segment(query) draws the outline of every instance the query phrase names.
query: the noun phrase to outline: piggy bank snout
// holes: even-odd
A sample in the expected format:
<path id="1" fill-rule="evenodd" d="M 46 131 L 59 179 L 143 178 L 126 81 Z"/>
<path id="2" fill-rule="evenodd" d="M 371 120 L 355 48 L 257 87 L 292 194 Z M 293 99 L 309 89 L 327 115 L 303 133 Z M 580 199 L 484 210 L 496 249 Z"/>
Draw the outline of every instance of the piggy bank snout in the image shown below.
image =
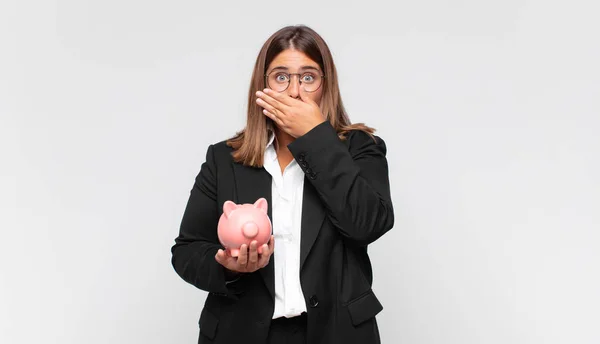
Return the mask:
<path id="1" fill-rule="evenodd" d="M 243 235 L 247 238 L 253 238 L 257 236 L 258 232 L 258 227 L 256 223 L 252 222 L 248 222 L 243 225 L 242 230 Z"/>

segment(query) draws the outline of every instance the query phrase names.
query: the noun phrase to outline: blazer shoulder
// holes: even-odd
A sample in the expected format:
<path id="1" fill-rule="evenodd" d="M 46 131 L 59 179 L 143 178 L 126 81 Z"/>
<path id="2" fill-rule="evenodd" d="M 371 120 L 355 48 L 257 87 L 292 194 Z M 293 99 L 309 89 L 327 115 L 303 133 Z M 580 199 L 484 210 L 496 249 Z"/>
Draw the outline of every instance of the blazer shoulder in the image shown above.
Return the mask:
<path id="1" fill-rule="evenodd" d="M 212 143 L 210 146 L 212 146 L 213 151 L 216 157 L 217 156 L 230 155 L 230 154 L 233 150 L 233 148 L 227 145 L 227 140 L 223 140 L 221 141 Z"/>
<path id="2" fill-rule="evenodd" d="M 206 164 L 213 165 L 219 165 L 225 163 L 231 159 L 231 153 L 233 150 L 233 148 L 229 147 L 226 142 L 228 140 L 222 140 L 222 141 L 210 143 L 205 149 L 205 155 L 204 160 Z"/>
<path id="3" fill-rule="evenodd" d="M 351 153 L 357 153 L 366 149 L 373 149 L 381 151 L 385 155 L 387 151 L 387 148 L 384 140 L 380 136 L 373 134 L 371 135 L 366 132 L 362 130 L 357 129 L 349 130 L 346 141 L 348 146 Z"/>

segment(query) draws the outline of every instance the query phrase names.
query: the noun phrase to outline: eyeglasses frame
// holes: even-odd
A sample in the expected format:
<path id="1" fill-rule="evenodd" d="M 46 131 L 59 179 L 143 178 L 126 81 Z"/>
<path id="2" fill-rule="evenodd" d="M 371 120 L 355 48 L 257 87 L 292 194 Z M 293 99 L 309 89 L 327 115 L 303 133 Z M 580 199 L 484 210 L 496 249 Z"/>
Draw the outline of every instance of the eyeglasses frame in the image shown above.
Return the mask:
<path id="1" fill-rule="evenodd" d="M 292 78 L 291 77 L 294 75 L 298 75 L 298 81 L 301 87 L 302 85 L 302 81 L 300 80 L 300 76 L 307 72 L 301 73 L 292 73 L 282 72 L 290 76 L 290 79 L 286 88 L 281 91 L 276 91 L 280 93 L 283 92 L 288 88 L 291 83 Z M 276 72 L 281 72 L 279 71 L 274 70 L 267 74 L 264 74 L 265 80 L 265 85 L 269 86 L 268 81 L 268 76 L 273 73 Z M 311 93 L 315 92 L 319 90 L 323 84 L 322 79 L 321 83 L 318 88 L 313 91 L 304 91 Z M 320 76 L 324 79 L 326 78 L 326 75 L 322 74 L 317 74 Z"/>

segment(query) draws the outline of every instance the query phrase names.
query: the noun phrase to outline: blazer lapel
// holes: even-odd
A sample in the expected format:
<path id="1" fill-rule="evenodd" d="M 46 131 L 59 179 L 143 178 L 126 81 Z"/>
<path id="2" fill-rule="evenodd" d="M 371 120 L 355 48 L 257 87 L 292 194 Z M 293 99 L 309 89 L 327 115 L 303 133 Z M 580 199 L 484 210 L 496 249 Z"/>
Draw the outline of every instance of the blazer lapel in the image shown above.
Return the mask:
<path id="1" fill-rule="evenodd" d="M 300 263 L 300 270 L 301 270 L 308 255 L 317 237 L 323 222 L 325 214 L 324 208 L 315 188 L 306 176 L 304 180 L 302 207 L 301 234 Z"/>
<path id="2" fill-rule="evenodd" d="M 272 181 L 271 175 L 263 168 L 256 168 L 242 165 L 241 163 L 232 162 L 234 173 L 234 202 L 238 204 L 249 203 L 253 203 L 258 199 L 262 197 L 266 199 L 268 203 L 268 215 L 272 222 L 272 199 L 271 195 Z M 275 293 L 274 276 L 274 256 L 271 256 L 268 265 L 258 271 L 264 280 L 265 284 L 274 300 Z"/>

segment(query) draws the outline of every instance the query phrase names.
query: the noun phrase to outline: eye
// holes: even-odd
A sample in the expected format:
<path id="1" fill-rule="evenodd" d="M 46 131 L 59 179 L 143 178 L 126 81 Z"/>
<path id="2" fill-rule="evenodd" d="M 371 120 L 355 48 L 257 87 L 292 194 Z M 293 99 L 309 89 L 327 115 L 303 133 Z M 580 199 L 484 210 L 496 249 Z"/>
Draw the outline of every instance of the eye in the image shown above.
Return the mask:
<path id="1" fill-rule="evenodd" d="M 276 73 L 275 80 L 278 82 L 286 82 L 288 80 L 289 76 L 287 74 L 283 73 L 278 73 L 277 75 Z"/>
<path id="2" fill-rule="evenodd" d="M 315 80 L 315 75 L 314 75 L 310 73 L 306 73 L 302 75 L 302 81 L 308 83 L 314 82 Z"/>

